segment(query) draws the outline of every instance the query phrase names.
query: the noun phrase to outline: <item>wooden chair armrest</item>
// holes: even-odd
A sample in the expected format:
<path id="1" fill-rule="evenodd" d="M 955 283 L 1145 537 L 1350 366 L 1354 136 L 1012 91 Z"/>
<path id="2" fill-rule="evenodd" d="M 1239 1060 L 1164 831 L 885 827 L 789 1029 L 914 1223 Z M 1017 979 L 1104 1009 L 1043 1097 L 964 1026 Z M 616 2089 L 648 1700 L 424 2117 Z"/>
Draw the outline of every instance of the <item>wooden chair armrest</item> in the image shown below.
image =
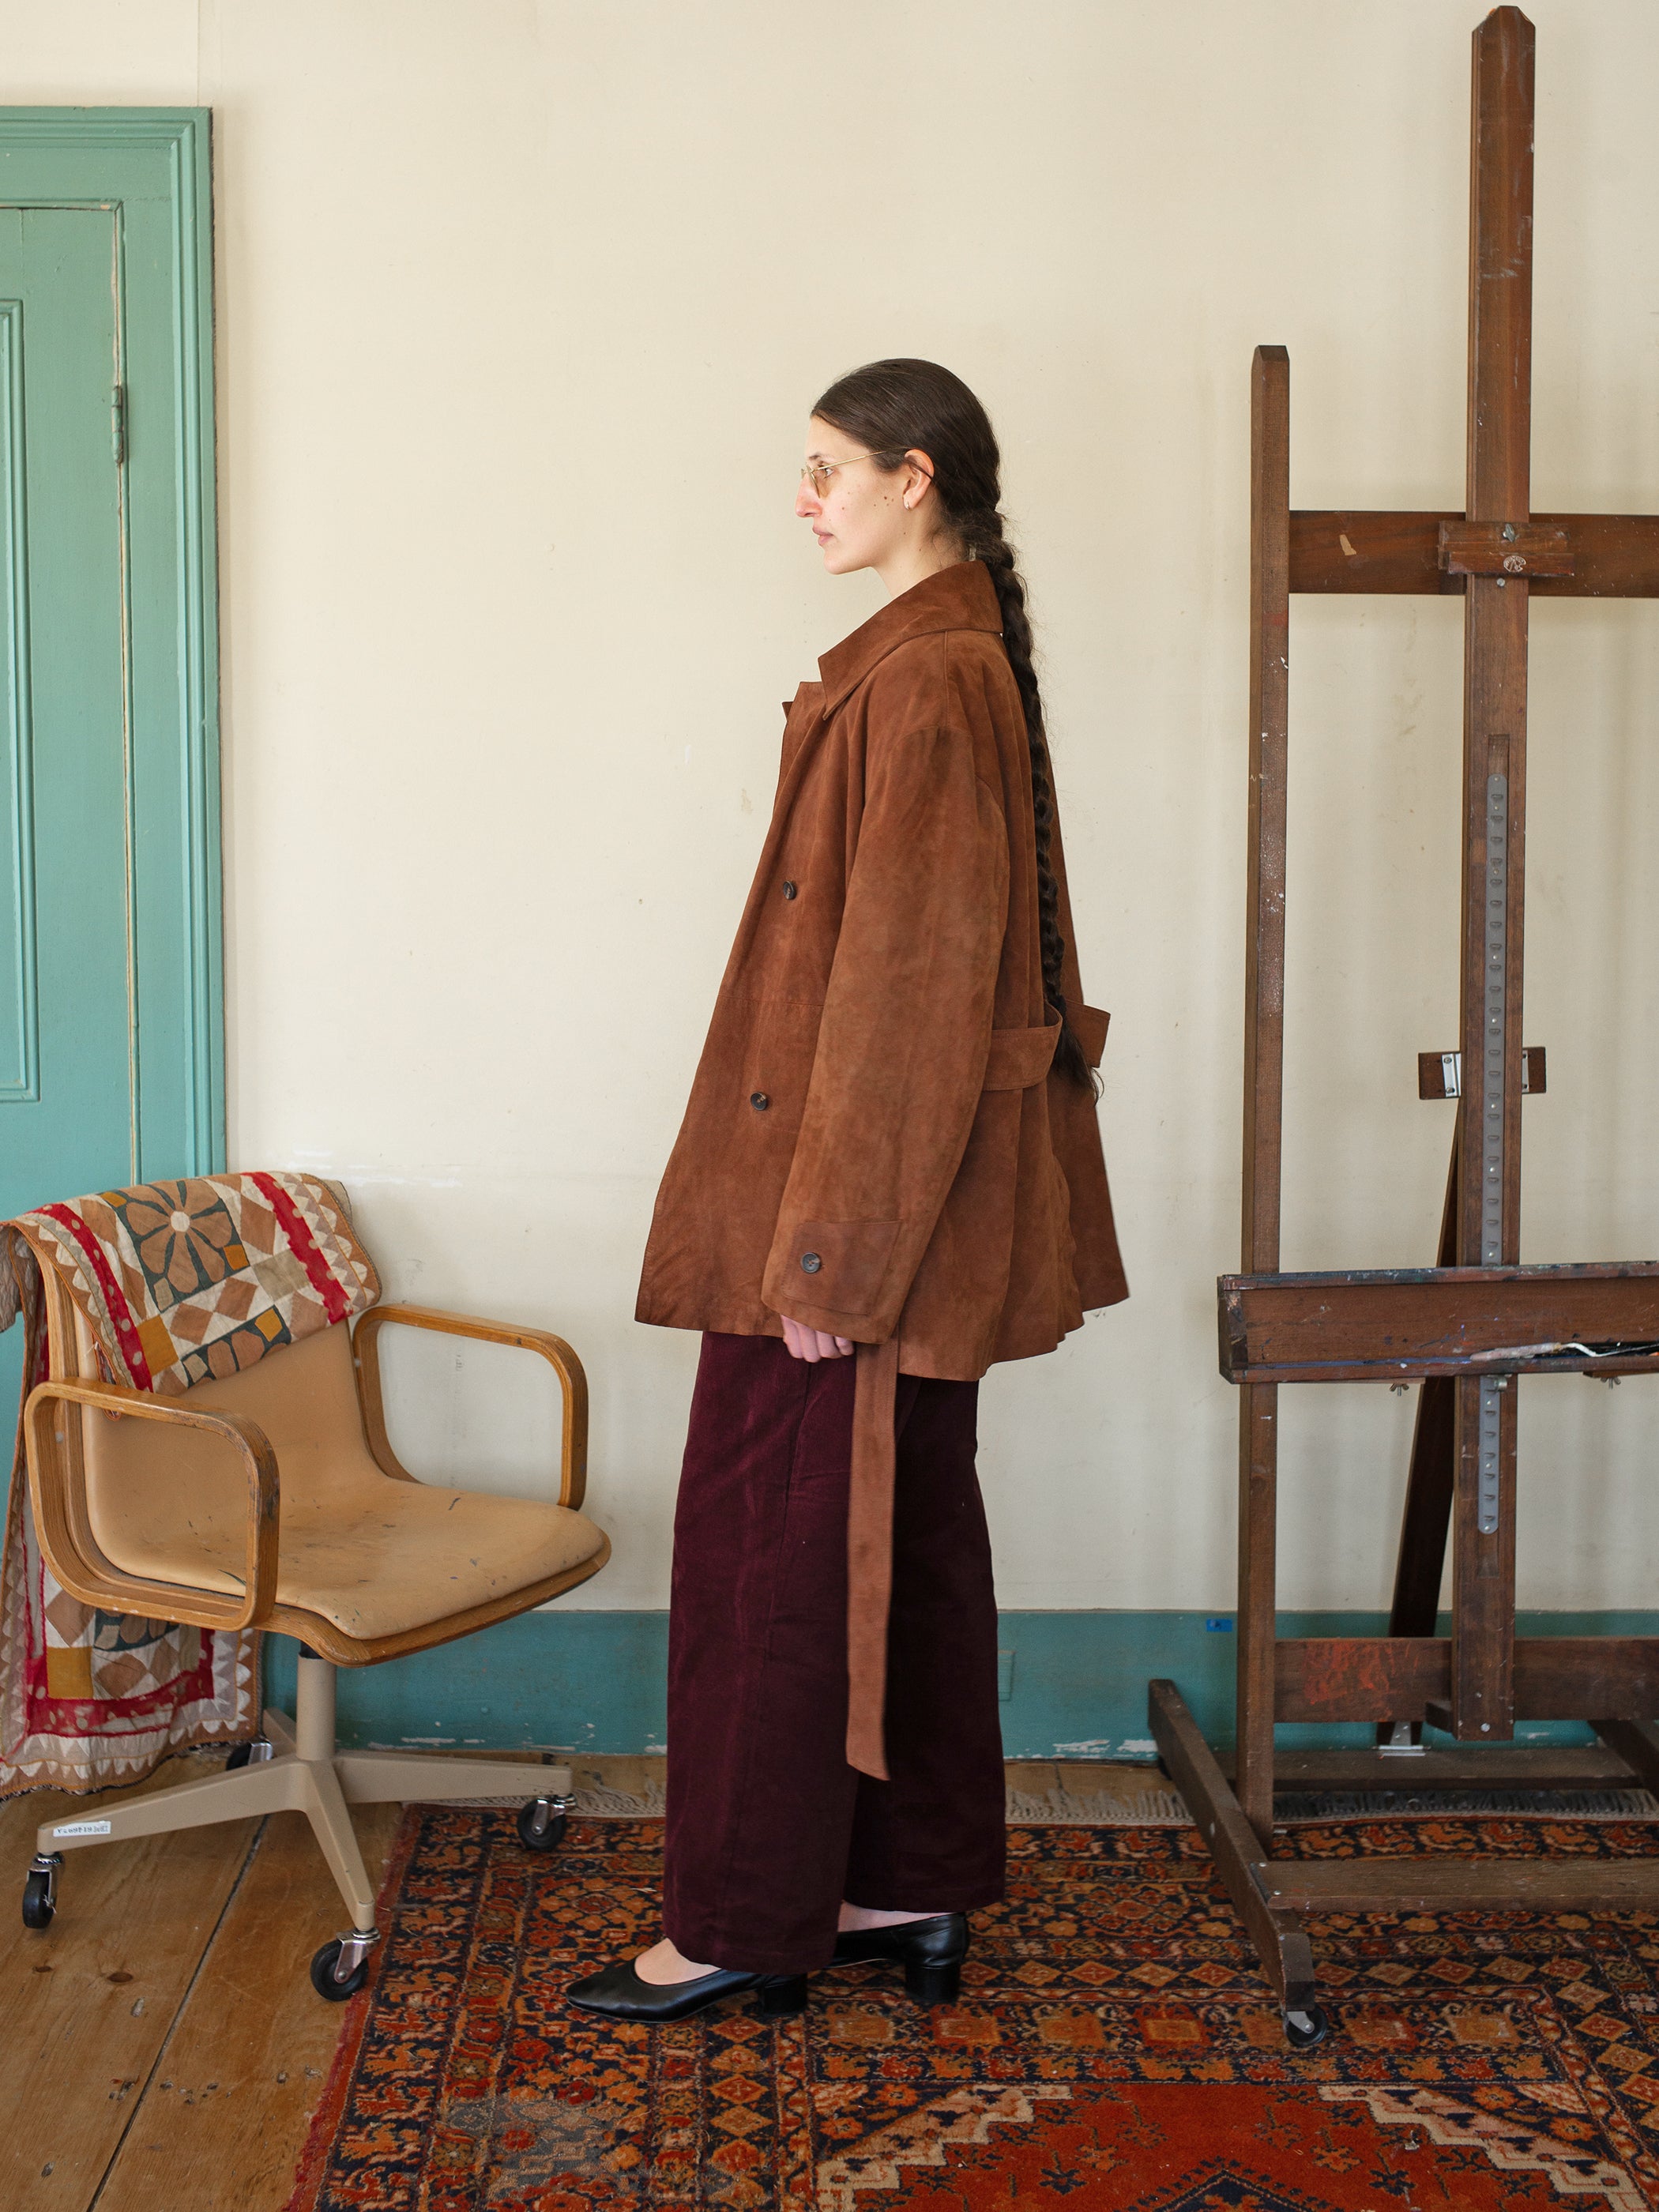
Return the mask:
<path id="1" fill-rule="evenodd" d="M 560 1505 L 579 1510 L 585 1499 L 586 1474 L 588 1404 L 586 1379 L 580 1358 L 565 1340 L 546 1330 L 403 1304 L 380 1304 L 365 1312 L 354 1325 L 352 1344 L 360 1405 L 371 1453 L 384 1472 L 400 1480 L 412 1480 L 390 1446 L 385 1421 L 378 1339 L 383 1327 L 398 1324 L 528 1349 L 547 1359 L 558 1375 L 562 1399 L 562 1425 Z"/>
<path id="2" fill-rule="evenodd" d="M 29 1395 L 23 1418 L 31 1497 L 41 1548 L 58 1583 L 81 1601 L 149 1617 L 231 1631 L 246 1630 L 267 1618 L 276 1602 L 281 1489 L 276 1460 L 270 1442 L 258 1425 L 244 1417 L 193 1409 L 176 1401 L 112 1384 L 64 1379 L 42 1382 Z M 245 1588 L 240 1599 L 192 1585 L 171 1583 L 128 1573 L 107 1559 L 92 1531 L 82 1455 L 57 1411 L 63 1403 L 171 1424 L 221 1437 L 238 1453 L 248 1483 Z"/>

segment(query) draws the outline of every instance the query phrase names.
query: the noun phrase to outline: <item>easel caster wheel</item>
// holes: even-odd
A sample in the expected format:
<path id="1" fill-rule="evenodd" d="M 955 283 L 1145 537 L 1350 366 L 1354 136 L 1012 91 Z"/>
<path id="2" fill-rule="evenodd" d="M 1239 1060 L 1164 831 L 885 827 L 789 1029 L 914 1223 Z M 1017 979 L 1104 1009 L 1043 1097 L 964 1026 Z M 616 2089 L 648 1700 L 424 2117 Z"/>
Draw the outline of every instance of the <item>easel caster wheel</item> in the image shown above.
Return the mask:
<path id="1" fill-rule="evenodd" d="M 550 1852 L 558 1848 L 564 1837 L 568 1824 L 567 1814 L 554 1807 L 550 1800 L 531 1800 L 520 1808 L 516 1820 L 516 1829 L 520 1842 L 528 1849 L 542 1852 Z"/>
<path id="2" fill-rule="evenodd" d="M 331 2002 L 343 2002 L 361 1990 L 367 1979 L 370 1964 L 366 1955 L 342 1977 L 337 1971 L 343 1940 L 337 1937 L 321 1946 L 313 1957 L 309 1971 L 313 1986 L 319 1995 Z"/>
<path id="3" fill-rule="evenodd" d="M 1320 2006 L 1313 2005 L 1304 2010 L 1287 2010 L 1283 2016 L 1286 2039 L 1292 2050 L 1300 2051 L 1312 2048 L 1325 2039 L 1329 2029 L 1328 2019 Z"/>

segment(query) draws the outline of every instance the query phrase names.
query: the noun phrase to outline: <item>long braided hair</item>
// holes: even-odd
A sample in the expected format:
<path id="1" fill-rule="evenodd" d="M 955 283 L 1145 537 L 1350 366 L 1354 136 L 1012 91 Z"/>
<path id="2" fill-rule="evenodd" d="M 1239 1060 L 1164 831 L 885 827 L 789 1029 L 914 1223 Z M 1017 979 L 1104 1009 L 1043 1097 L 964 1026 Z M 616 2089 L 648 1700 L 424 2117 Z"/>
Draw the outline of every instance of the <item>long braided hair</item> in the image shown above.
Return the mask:
<path id="1" fill-rule="evenodd" d="M 988 416 L 980 401 L 961 380 L 939 364 L 902 357 L 869 363 L 839 378 L 817 400 L 811 415 L 864 443 L 877 461 L 895 471 L 907 451 L 919 451 L 929 457 L 946 527 L 957 542 L 963 558 L 982 561 L 992 576 L 1000 607 L 1003 641 L 1022 701 L 1029 748 L 1034 815 L 1042 969 L 1045 997 L 1062 1021 L 1054 1064 L 1064 1075 L 1092 1091 L 1096 1085 L 1083 1048 L 1070 1023 L 1062 979 L 1066 945 L 1059 924 L 1058 891 L 1050 858 L 1054 810 L 1044 719 L 1024 585 L 999 507 L 1000 453 Z"/>

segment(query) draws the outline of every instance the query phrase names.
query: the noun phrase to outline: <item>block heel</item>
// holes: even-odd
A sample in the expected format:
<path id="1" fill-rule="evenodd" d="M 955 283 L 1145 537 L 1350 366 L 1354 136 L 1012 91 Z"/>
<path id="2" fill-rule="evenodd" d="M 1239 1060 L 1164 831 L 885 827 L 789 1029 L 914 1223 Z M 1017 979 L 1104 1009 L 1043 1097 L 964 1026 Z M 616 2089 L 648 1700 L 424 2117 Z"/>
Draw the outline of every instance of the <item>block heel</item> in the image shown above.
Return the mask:
<path id="1" fill-rule="evenodd" d="M 846 1964 L 880 1958 L 903 1964 L 907 1994 L 922 2006 L 956 2002 L 959 1995 L 962 1965 L 969 1947 L 969 1925 L 964 1913 L 939 1915 L 864 1929 L 842 1931 L 837 1936 L 833 1964 Z"/>
<path id="2" fill-rule="evenodd" d="M 804 1975 L 765 1977 L 758 1984 L 759 2012 L 763 2018 L 781 2019 L 798 2015 L 805 2010 L 807 2002 L 807 1977 Z"/>
<path id="3" fill-rule="evenodd" d="M 922 1960 L 906 1961 L 905 1981 L 907 1995 L 915 2002 L 924 2006 L 956 2002 L 959 1996 L 961 1977 L 960 1961 L 945 1964 L 931 1963 Z"/>

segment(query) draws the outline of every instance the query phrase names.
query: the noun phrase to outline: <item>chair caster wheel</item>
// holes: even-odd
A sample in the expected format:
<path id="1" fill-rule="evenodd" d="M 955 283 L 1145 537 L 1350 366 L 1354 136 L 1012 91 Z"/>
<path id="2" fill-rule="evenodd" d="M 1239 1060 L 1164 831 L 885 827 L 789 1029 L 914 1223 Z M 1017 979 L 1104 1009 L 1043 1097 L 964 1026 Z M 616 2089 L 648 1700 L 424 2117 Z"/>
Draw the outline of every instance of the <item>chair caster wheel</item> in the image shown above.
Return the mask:
<path id="1" fill-rule="evenodd" d="M 50 1927 L 55 1915 L 57 1863 L 55 1856 L 52 1862 L 34 1863 L 26 1879 L 21 1905 L 22 1922 L 25 1927 L 37 1931 Z"/>
<path id="2" fill-rule="evenodd" d="M 1283 2016 L 1286 2039 L 1292 2050 L 1299 2051 L 1311 2048 L 1324 2040 L 1329 2031 L 1329 2022 L 1322 2008 L 1316 2003 L 1304 2010 L 1286 2010 Z"/>
<path id="3" fill-rule="evenodd" d="M 546 1853 L 556 1850 L 563 1839 L 568 1824 L 567 1815 L 551 1799 L 534 1799 L 521 1806 L 516 1817 L 516 1829 L 520 1843 L 531 1850 Z"/>
<path id="4" fill-rule="evenodd" d="M 311 1983 L 318 1994 L 331 2002 L 343 2002 L 362 1989 L 368 1977 L 369 1965 L 367 1944 L 358 1944 L 349 1938 L 335 1938 L 320 1947 L 312 1959 L 310 1968 Z M 356 1955 L 342 1971 L 342 1957 L 349 1944 Z"/>

